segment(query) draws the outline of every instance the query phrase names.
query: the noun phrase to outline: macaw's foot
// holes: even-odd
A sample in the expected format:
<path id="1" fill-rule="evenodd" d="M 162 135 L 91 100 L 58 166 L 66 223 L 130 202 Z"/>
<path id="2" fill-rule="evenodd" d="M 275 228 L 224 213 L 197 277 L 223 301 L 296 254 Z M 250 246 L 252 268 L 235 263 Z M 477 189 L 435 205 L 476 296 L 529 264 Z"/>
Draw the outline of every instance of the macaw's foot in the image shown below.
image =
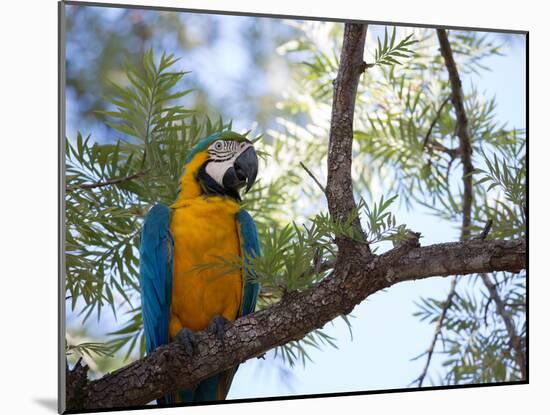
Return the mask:
<path id="1" fill-rule="evenodd" d="M 210 322 L 208 328 L 209 331 L 216 335 L 219 340 L 223 343 L 224 341 L 225 330 L 226 326 L 229 322 L 229 320 L 228 320 L 221 315 L 218 315 L 213 318 Z"/>
<path id="2" fill-rule="evenodd" d="M 176 341 L 184 346 L 185 352 L 190 356 L 192 356 L 194 352 L 196 346 L 196 342 L 195 337 L 193 331 L 188 328 L 182 328 L 176 335 Z"/>

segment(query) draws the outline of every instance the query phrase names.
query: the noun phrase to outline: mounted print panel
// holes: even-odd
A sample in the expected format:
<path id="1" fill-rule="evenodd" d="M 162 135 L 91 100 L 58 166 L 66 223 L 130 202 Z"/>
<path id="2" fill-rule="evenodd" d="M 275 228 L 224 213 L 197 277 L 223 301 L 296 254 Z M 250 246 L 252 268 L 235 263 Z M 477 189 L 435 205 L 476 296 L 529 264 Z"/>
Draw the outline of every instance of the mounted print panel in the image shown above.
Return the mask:
<path id="1" fill-rule="evenodd" d="M 83 412 L 346 395 L 528 382 L 527 329 L 527 32 L 341 20 L 329 17 L 275 16 L 135 6 L 97 5 L 69 1 L 60 3 L 60 119 L 62 235 L 60 289 L 60 412 Z"/>

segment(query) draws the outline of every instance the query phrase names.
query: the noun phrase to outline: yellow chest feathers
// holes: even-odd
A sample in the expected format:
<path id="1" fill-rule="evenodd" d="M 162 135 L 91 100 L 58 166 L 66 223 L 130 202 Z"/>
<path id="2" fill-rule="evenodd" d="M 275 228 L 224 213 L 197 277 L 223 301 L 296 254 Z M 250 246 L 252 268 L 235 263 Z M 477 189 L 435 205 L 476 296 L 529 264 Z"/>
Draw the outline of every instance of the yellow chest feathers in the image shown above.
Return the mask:
<path id="1" fill-rule="evenodd" d="M 222 315 L 229 320 L 234 320 L 237 316 L 241 304 L 243 281 L 241 272 L 220 265 L 220 257 L 232 261 L 237 256 L 242 256 L 238 231 L 235 216 L 241 206 L 228 198 L 213 196 L 180 200 L 172 206 L 171 230 L 174 238 L 174 269 L 170 332 L 170 337 L 174 338 L 177 332 L 184 327 L 194 330 L 201 330 L 207 327 L 210 320 L 217 315 Z M 208 263 L 216 265 L 209 267 L 205 267 Z"/>

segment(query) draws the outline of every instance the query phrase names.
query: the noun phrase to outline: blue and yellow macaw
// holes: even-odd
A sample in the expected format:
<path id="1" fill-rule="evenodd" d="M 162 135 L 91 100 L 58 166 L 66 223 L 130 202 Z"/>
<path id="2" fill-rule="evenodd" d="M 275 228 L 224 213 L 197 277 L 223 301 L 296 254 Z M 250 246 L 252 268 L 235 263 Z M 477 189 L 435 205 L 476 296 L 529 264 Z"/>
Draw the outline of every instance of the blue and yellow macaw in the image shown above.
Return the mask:
<path id="1" fill-rule="evenodd" d="M 186 160 L 176 201 L 170 207 L 160 204 L 155 205 L 146 216 L 141 233 L 140 259 L 140 276 L 142 311 L 147 354 L 170 341 L 181 341 L 188 354 L 193 354 L 194 340 L 193 332 L 205 329 L 212 330 L 221 340 L 226 322 L 254 311 L 260 285 L 247 275 L 245 269 L 228 272 L 217 267 L 203 267 L 207 263 L 219 262 L 221 257 L 232 259 L 237 255 L 242 258 L 261 255 L 255 223 L 247 211 L 241 208 L 239 190 L 245 186 L 247 192 L 255 181 L 258 169 L 258 160 L 253 144 L 243 136 L 228 130 L 203 139 L 192 150 Z M 187 390 L 158 399 L 158 403 L 205 401 L 225 399 L 235 372 L 236 368 L 204 380 L 193 390 Z"/>

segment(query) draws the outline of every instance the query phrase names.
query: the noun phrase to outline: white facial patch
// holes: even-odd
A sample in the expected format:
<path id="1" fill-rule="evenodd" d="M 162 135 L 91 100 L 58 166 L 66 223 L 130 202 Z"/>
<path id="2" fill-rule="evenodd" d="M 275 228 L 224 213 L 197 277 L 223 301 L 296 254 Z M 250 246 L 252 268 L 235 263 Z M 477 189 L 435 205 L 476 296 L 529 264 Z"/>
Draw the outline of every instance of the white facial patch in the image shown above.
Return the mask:
<path id="1" fill-rule="evenodd" d="M 229 168 L 232 167 L 236 159 L 239 154 L 235 154 L 232 158 L 224 161 L 212 161 L 207 164 L 205 168 L 206 173 L 213 179 L 221 186 L 223 187 L 223 179 L 224 175 Z"/>
<path id="2" fill-rule="evenodd" d="M 231 140 L 217 140 L 209 146 L 208 150 L 210 162 L 206 165 L 205 170 L 207 174 L 221 186 L 223 187 L 223 178 L 228 169 L 232 167 L 239 155 L 253 145 L 249 142 L 239 142 Z"/>

